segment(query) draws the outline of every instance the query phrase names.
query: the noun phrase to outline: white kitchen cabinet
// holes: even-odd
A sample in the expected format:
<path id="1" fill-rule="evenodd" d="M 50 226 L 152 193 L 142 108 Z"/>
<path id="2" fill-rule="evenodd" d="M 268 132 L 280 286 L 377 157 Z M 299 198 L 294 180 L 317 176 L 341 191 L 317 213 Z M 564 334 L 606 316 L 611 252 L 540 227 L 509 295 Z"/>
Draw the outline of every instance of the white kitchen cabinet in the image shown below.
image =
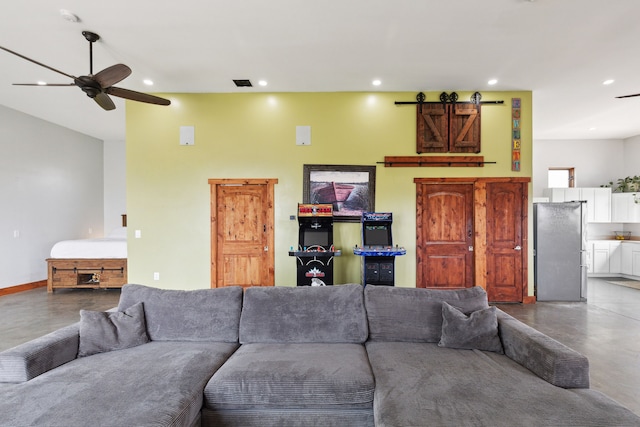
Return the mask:
<path id="1" fill-rule="evenodd" d="M 597 274 L 602 273 L 610 273 L 609 252 L 609 243 L 605 241 L 599 241 L 593 243 L 592 255 L 593 259 L 592 264 L 592 272 Z"/>
<path id="2" fill-rule="evenodd" d="M 635 203 L 636 199 L 640 199 L 640 193 L 613 193 L 611 196 L 612 207 L 611 208 L 611 222 L 622 223 L 629 223 L 640 222 L 640 203 Z"/>
<path id="3" fill-rule="evenodd" d="M 587 222 L 611 222 L 611 188 L 548 188 L 543 190 L 543 196 L 548 197 L 550 202 L 562 202 L 583 200 L 586 201 L 586 218 Z"/>
<path id="4" fill-rule="evenodd" d="M 621 274 L 621 257 L 622 245 L 620 241 L 609 241 L 609 273 Z"/>
<path id="5" fill-rule="evenodd" d="M 621 271 L 621 242 L 617 241 L 612 241 L 604 240 L 602 241 L 592 241 L 588 242 L 587 256 L 590 261 L 588 271 L 588 273 L 599 274 L 619 274 Z"/>
<path id="6" fill-rule="evenodd" d="M 622 246 L 621 257 L 621 273 L 624 275 L 640 276 L 640 242 L 623 242 L 621 246 Z"/>
<path id="7" fill-rule="evenodd" d="M 640 246 L 636 245 L 636 246 L 638 250 L 632 250 L 632 273 L 630 273 L 634 276 L 640 276 Z"/>

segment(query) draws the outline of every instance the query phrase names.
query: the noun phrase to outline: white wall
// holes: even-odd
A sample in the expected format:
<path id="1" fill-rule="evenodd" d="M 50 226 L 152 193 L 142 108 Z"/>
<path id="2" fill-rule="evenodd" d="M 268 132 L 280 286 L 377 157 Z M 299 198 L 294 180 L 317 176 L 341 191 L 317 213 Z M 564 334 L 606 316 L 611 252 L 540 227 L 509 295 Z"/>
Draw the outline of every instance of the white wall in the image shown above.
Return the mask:
<path id="1" fill-rule="evenodd" d="M 0 289 L 46 279 L 46 260 L 53 244 L 60 240 L 102 236 L 104 225 L 103 145 L 101 141 L 16 111 L 0 106 L 0 231 Z"/>
<path id="2" fill-rule="evenodd" d="M 104 141 L 104 232 L 107 234 L 114 229 L 121 226 L 121 215 L 126 213 L 126 146 L 124 141 Z"/>
<path id="3" fill-rule="evenodd" d="M 534 140 L 533 147 L 533 197 L 541 197 L 543 189 L 547 187 L 547 172 L 550 167 L 575 167 L 575 187 L 597 187 L 610 181 L 614 181 L 623 175 L 623 164 L 628 157 L 625 151 L 625 144 L 623 140 Z"/>
<path id="4" fill-rule="evenodd" d="M 624 164 L 624 176 L 633 176 L 640 175 L 640 135 L 624 140 L 624 157 L 625 155 Z"/>

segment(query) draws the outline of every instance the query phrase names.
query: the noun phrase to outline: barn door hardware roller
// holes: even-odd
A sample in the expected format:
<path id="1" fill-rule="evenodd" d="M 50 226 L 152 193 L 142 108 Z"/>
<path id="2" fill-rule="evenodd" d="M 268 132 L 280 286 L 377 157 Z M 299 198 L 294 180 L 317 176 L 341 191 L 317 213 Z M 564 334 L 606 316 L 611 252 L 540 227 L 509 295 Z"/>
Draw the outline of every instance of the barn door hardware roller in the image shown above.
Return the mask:
<path id="1" fill-rule="evenodd" d="M 465 104 L 488 105 L 499 105 L 504 104 L 504 100 L 490 101 L 481 101 L 482 95 L 478 92 L 473 93 L 470 98 L 470 101 L 458 101 L 459 97 L 456 92 L 452 92 L 448 95 L 445 91 L 440 94 L 439 101 L 426 101 L 426 96 L 423 92 L 419 92 L 416 96 L 416 101 L 396 101 L 394 105 L 412 105 L 433 104 Z"/>

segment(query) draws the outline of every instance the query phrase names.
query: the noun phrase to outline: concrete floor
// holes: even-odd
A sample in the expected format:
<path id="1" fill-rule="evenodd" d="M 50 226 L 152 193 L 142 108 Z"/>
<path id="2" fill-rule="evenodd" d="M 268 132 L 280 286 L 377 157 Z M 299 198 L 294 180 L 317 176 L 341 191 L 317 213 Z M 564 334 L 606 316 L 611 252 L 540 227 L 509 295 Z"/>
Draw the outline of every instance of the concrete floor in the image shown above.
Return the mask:
<path id="1" fill-rule="evenodd" d="M 640 290 L 608 284 L 605 279 L 594 279 L 589 279 L 587 303 L 565 303 L 543 302 L 529 305 L 513 304 L 499 304 L 500 308 L 524 322 L 587 356 L 590 360 L 591 388 L 599 390 L 640 415 L 640 323 Z M 7 349 L 79 320 L 79 309 L 102 311 L 117 306 L 120 292 L 116 290 L 58 290 L 48 295 L 45 287 L 34 290 L 0 297 L 0 351 Z"/>

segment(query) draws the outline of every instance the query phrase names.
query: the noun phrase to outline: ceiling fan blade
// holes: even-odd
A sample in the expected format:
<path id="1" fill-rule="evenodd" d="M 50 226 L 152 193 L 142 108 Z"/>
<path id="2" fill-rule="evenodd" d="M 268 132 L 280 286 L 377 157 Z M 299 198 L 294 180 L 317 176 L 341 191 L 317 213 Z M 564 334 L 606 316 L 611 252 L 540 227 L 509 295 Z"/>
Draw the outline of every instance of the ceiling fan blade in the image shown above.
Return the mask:
<path id="1" fill-rule="evenodd" d="M 160 105 L 170 105 L 170 101 L 166 99 L 152 95 L 147 94 L 126 89 L 115 87 L 109 87 L 105 89 L 106 94 L 107 93 L 114 96 L 131 100 L 136 101 Z"/>
<path id="2" fill-rule="evenodd" d="M 63 83 L 59 84 L 55 83 L 47 83 L 43 84 L 37 83 L 14 83 L 11 85 L 24 86 L 49 86 L 58 87 L 77 86 L 73 83 Z"/>
<path id="3" fill-rule="evenodd" d="M 31 62 L 48 69 L 55 72 L 63 75 L 68 77 L 72 79 L 75 79 L 75 77 L 71 75 L 44 64 L 13 51 L 4 47 L 0 46 L 0 49 L 10 53 Z"/>
<path id="4" fill-rule="evenodd" d="M 109 111 L 115 109 L 116 107 L 114 103 L 111 99 L 106 93 L 102 92 L 100 92 L 93 98 L 97 104 L 105 110 Z"/>
<path id="5" fill-rule="evenodd" d="M 640 92 L 639 94 L 635 94 L 622 96 L 617 96 L 616 98 L 618 99 L 623 98 L 627 98 L 640 96 Z"/>
<path id="6" fill-rule="evenodd" d="M 129 67 L 123 64 L 116 64 L 105 69 L 99 72 L 93 76 L 94 80 L 98 82 L 103 88 L 109 87 L 121 81 L 130 75 L 132 71 Z"/>

